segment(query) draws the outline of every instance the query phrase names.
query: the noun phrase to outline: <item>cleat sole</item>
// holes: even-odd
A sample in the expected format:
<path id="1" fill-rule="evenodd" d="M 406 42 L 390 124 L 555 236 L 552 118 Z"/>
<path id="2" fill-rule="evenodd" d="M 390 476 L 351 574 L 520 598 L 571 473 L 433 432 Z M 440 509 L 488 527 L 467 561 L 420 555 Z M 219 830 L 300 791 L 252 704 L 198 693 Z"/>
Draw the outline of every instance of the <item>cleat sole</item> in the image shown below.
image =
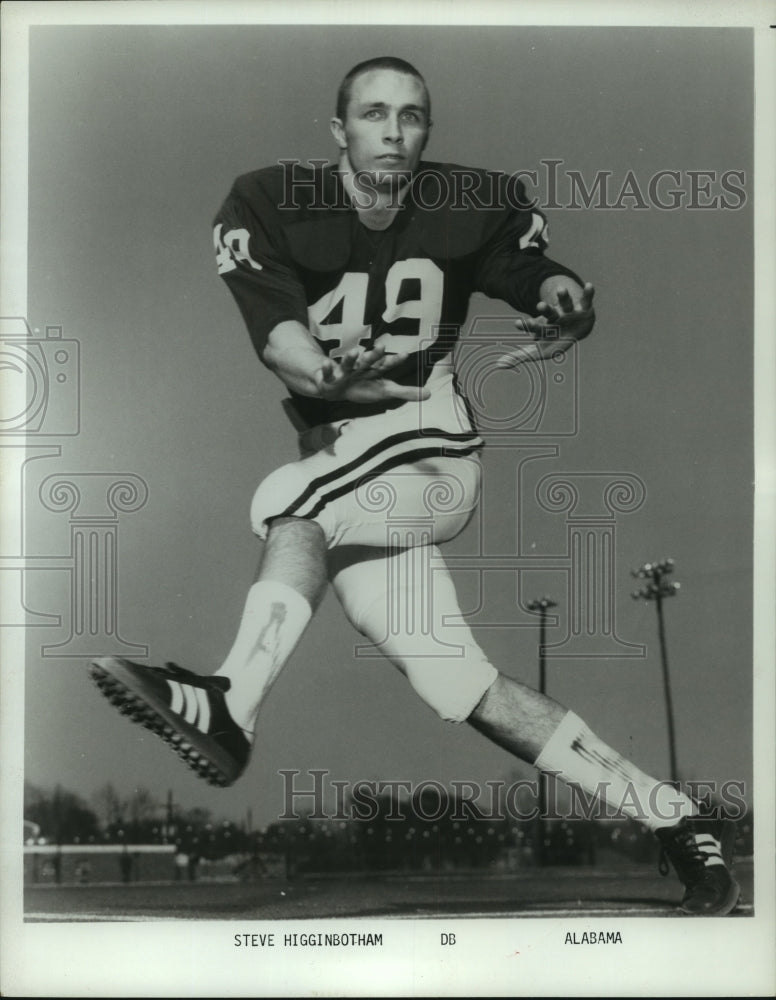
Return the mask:
<path id="1" fill-rule="evenodd" d="M 201 745 L 207 737 L 190 727 L 192 736 L 200 745 L 196 750 L 177 729 L 173 728 L 172 720 L 165 718 L 163 706 L 156 708 L 147 702 L 126 683 L 108 672 L 98 660 L 90 664 L 90 676 L 97 687 L 110 703 L 115 706 L 122 715 L 156 735 L 192 770 L 201 778 L 211 785 L 224 788 L 230 786 L 243 770 L 216 744 L 210 749 Z M 183 719 L 176 719 L 177 726 L 188 726 Z M 120 665 L 115 659 L 104 661 Z M 127 680 L 131 682 L 131 675 L 127 674 Z"/>
<path id="2" fill-rule="evenodd" d="M 736 882 L 732 881 L 729 893 L 717 908 L 712 911 L 696 910 L 682 906 L 679 907 L 679 911 L 682 915 L 693 916 L 725 916 L 731 913 L 737 906 L 740 900 L 740 888 Z"/>

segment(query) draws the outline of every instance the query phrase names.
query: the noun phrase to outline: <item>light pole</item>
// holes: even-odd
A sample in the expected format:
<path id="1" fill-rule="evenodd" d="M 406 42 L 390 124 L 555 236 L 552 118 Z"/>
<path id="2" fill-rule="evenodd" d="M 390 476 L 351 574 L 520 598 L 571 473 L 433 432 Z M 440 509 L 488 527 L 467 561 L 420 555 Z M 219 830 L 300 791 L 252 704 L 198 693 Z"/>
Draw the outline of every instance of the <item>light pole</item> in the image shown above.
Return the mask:
<path id="1" fill-rule="evenodd" d="M 546 658 L 545 654 L 546 636 L 546 620 L 547 610 L 552 607 L 556 607 L 557 603 L 547 596 L 534 600 L 527 605 L 527 610 L 537 612 L 539 612 L 540 618 L 539 665 L 539 689 L 542 694 L 546 694 Z"/>
<path id="2" fill-rule="evenodd" d="M 539 664 L 539 690 L 542 695 L 546 695 L 546 657 L 545 653 L 546 637 L 546 618 L 548 609 L 558 605 L 550 598 L 546 596 L 532 601 L 527 606 L 527 610 L 540 613 Z M 537 862 L 541 867 L 547 863 L 547 853 L 545 849 L 545 831 L 546 791 L 544 781 L 540 774 L 539 779 L 539 815 L 536 829 L 535 844 Z"/>
<path id="3" fill-rule="evenodd" d="M 173 819 L 174 815 L 173 800 L 173 792 L 169 788 L 166 802 L 165 821 L 163 837 L 163 842 L 166 844 L 174 835 L 174 830 Z"/>
<path id="4" fill-rule="evenodd" d="M 680 588 L 679 582 L 668 582 L 664 579 L 673 572 L 674 561 L 668 558 L 656 563 L 646 563 L 637 570 L 632 572 L 632 576 L 647 581 L 641 589 L 632 593 L 632 598 L 650 600 L 656 603 L 664 689 L 667 717 L 671 779 L 673 784 L 678 788 L 679 780 L 676 752 L 674 717 L 667 653 L 663 607 L 664 598 L 674 596 Z"/>

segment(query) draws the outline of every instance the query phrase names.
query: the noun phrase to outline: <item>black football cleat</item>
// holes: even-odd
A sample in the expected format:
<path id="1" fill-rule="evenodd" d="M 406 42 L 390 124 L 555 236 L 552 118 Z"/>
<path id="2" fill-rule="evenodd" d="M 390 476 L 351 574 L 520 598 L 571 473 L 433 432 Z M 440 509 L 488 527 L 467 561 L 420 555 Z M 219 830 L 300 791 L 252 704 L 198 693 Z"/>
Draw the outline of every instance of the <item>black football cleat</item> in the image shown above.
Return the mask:
<path id="1" fill-rule="evenodd" d="M 223 787 L 233 784 L 244 770 L 250 757 L 251 745 L 245 733 L 233 720 L 226 705 L 224 695 L 231 683 L 224 677 L 201 676 L 171 663 L 161 667 L 144 666 L 122 658 L 107 657 L 94 660 L 90 666 L 91 677 L 105 697 L 124 715 L 162 738 L 197 775 L 212 785 Z"/>
<path id="2" fill-rule="evenodd" d="M 709 820 L 690 819 L 685 817 L 675 826 L 659 829 L 656 833 L 664 852 L 685 887 L 685 893 L 679 909 L 682 914 L 701 916 L 724 916 L 734 909 L 739 899 L 740 888 L 731 875 L 723 857 L 721 842 L 712 832 L 712 825 Z"/>

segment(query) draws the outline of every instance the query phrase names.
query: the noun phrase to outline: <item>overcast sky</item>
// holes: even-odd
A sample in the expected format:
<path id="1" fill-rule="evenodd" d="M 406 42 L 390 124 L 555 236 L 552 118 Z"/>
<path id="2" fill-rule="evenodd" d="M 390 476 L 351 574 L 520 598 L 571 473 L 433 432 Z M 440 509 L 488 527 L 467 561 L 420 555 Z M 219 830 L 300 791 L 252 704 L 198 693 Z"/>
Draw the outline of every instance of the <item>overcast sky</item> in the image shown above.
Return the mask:
<path id="1" fill-rule="evenodd" d="M 284 391 L 256 361 L 238 311 L 214 270 L 210 222 L 236 174 L 283 159 L 333 156 L 328 124 L 339 79 L 352 64 L 373 55 L 394 54 L 414 62 L 429 81 L 435 122 L 427 157 L 507 171 L 536 170 L 539 199 L 547 195 L 548 160 L 557 160 L 558 204 L 567 204 L 569 171 L 578 171 L 588 185 L 606 171 L 613 203 L 631 172 L 647 204 L 625 198 L 621 208 L 549 208 L 551 254 L 597 285 L 596 333 L 581 346 L 557 404 L 560 430 L 578 413 L 575 434 L 505 440 L 488 431 L 482 518 L 447 550 L 471 558 L 457 576 L 464 610 L 476 612 L 477 637 L 500 670 L 536 684 L 536 630 L 518 603 L 549 592 L 560 604 L 550 643 L 568 632 L 567 514 L 543 509 L 534 496 L 541 478 L 566 473 L 585 483 L 628 475 L 645 490 L 641 507 L 615 516 L 614 606 L 618 651 L 606 657 L 565 656 L 548 662 L 548 691 L 583 716 L 598 733 L 655 775 L 668 776 L 668 757 L 654 606 L 631 600 L 629 570 L 649 559 L 673 556 L 682 591 L 666 608 L 681 774 L 686 778 L 744 781 L 751 798 L 752 264 L 752 49 L 748 30 L 640 29 L 245 27 L 42 28 L 33 30 L 30 65 L 29 322 L 38 329 L 54 324 L 80 343 L 80 434 L 40 438 L 61 445 L 61 456 L 27 464 L 27 552 L 52 558 L 70 551 L 68 514 L 43 508 L 38 488 L 52 474 L 115 473 L 137 475 L 148 487 L 148 503 L 118 520 L 118 628 L 124 641 L 148 647 L 150 663 L 169 659 L 210 674 L 229 648 L 260 549 L 249 530 L 248 509 L 256 484 L 294 455 L 294 436 L 279 407 Z M 88 656 L 41 655 L 42 648 L 68 639 L 74 582 L 68 573 L 51 568 L 28 575 L 27 606 L 63 618 L 63 627 L 29 628 L 26 685 L 26 776 L 37 785 L 67 787 L 88 797 L 108 780 L 127 795 L 136 786 L 226 815 L 266 825 L 283 809 L 280 769 L 328 768 L 333 778 L 496 779 L 516 774 L 516 762 L 471 731 L 441 723 L 389 664 L 353 658 L 357 638 L 330 595 L 279 681 L 261 718 L 253 763 L 238 787 L 218 792 L 198 782 L 156 738 L 120 718 L 87 679 Z M 526 374 L 489 379 L 484 404 L 497 417 L 523 411 Z M 537 571 L 495 572 L 488 556 L 517 553 L 537 556 Z M 663 209 L 649 199 L 649 183 L 667 170 L 657 194 L 679 190 L 677 209 Z M 477 299 L 471 316 L 504 315 L 504 306 Z M 561 647 L 564 654 L 590 652 L 582 642 Z M 696 202 L 718 208 L 688 208 L 696 184 Z M 545 451 L 526 464 L 529 445 Z"/>

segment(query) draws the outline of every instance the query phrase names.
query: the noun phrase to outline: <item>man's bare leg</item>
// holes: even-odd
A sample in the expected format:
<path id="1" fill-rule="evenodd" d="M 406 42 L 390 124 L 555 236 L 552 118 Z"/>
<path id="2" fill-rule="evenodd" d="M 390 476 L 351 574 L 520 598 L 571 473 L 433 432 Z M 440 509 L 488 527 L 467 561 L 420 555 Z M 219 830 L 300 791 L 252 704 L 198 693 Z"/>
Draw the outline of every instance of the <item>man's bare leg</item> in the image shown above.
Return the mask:
<path id="1" fill-rule="evenodd" d="M 691 799 L 668 784 L 647 775 L 598 738 L 580 718 L 555 701 L 528 687 L 500 674 L 486 692 L 468 720 L 472 726 L 500 746 L 543 771 L 557 773 L 565 782 L 577 785 L 589 795 L 596 795 L 611 806 L 641 821 L 652 830 L 673 826 L 683 817 L 694 815 L 697 810 Z"/>
<path id="2" fill-rule="evenodd" d="M 521 759 L 533 764 L 567 713 L 567 709 L 555 701 L 526 686 L 503 675 L 499 674 L 469 718 L 470 724 L 488 738 Z"/>
<path id="3" fill-rule="evenodd" d="M 298 518 L 277 518 L 271 522 L 263 555 L 253 584 L 248 593 L 240 625 L 233 646 L 216 675 L 230 678 L 230 687 L 225 696 L 227 706 L 236 723 L 252 737 L 260 706 L 285 663 L 293 651 L 323 596 L 327 582 L 326 567 L 326 544 L 323 531 L 317 523 Z"/>
<path id="4" fill-rule="evenodd" d="M 539 769 L 552 772 L 617 809 L 639 819 L 652 829 L 676 824 L 680 818 L 696 812 L 692 800 L 640 771 L 592 733 L 582 720 L 559 703 L 497 671 L 489 663 L 470 630 L 463 625 L 454 584 L 436 548 L 428 547 L 389 553 L 378 549 L 331 550 L 329 561 L 334 588 L 348 617 L 407 677 L 415 690 L 442 718 L 455 722 L 466 721 L 501 747 Z M 429 580 L 425 588 L 416 586 L 420 579 Z"/>
<path id="5" fill-rule="evenodd" d="M 210 783 L 224 787 L 235 783 L 249 763 L 254 728 L 261 702 L 296 645 L 321 598 L 326 582 L 324 533 L 317 524 L 298 519 L 286 518 L 272 522 L 264 555 L 257 577 L 248 594 L 238 633 L 226 660 L 215 675 L 202 675 L 172 663 L 154 668 L 113 656 L 92 660 L 90 675 L 106 698 L 132 721 L 158 735 L 197 775 Z"/>

